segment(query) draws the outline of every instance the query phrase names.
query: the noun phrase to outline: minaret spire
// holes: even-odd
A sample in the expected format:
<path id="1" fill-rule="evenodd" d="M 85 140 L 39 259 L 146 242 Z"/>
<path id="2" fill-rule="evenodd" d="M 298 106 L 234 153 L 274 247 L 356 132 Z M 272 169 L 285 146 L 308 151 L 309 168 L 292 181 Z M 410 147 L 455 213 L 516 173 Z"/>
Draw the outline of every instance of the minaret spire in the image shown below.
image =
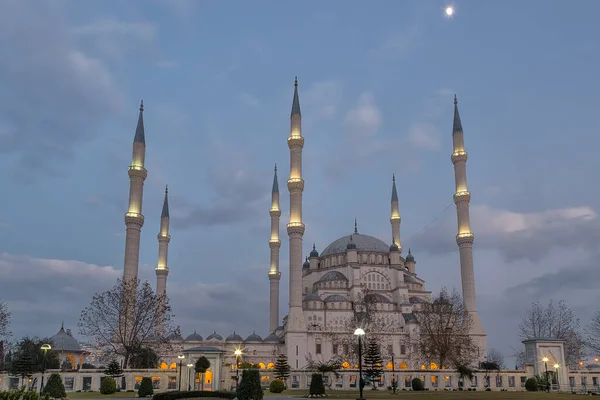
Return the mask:
<path id="1" fill-rule="evenodd" d="M 474 238 L 470 225 L 469 207 L 471 195 L 467 187 L 466 165 L 467 157 L 467 152 L 465 151 L 463 131 L 458 109 L 458 103 L 455 95 L 454 99 L 453 142 L 453 153 L 451 157 L 455 172 L 455 185 L 456 189 L 453 197 L 456 207 L 457 212 L 458 232 L 456 239 L 459 249 L 463 300 L 466 308 L 470 315 L 472 320 L 471 334 L 476 336 L 482 357 L 486 352 L 486 339 L 483 327 L 477 312 L 476 303 L 475 282 L 472 247 Z"/>
<path id="2" fill-rule="evenodd" d="M 157 237 L 159 246 L 157 266 L 155 270 L 157 279 L 156 292 L 157 295 L 162 295 L 166 296 L 166 291 L 167 277 L 169 272 L 168 265 L 168 247 L 171 237 L 169 233 L 169 225 L 170 219 L 169 215 L 168 194 L 168 186 L 166 186 L 160 224 L 160 230 Z M 161 330 L 164 328 L 164 320 L 159 323 L 158 329 Z"/>
<path id="3" fill-rule="evenodd" d="M 279 236 L 279 229 L 281 212 L 279 200 L 280 200 L 277 172 L 277 166 L 275 163 L 272 193 L 272 204 L 269 212 L 271 219 L 271 236 L 269 240 L 270 256 L 270 267 L 268 275 L 270 283 L 270 333 L 274 332 L 279 325 L 279 284 L 281 276 L 279 269 L 279 255 L 281 243 Z"/>
<path id="4" fill-rule="evenodd" d="M 400 231 L 401 217 L 399 211 L 399 205 L 397 192 L 395 178 L 395 174 L 393 174 L 393 180 L 391 200 L 391 216 L 390 220 L 392 227 L 393 243 L 397 245 L 400 252 L 402 251 L 402 248 L 400 238 Z"/>
<path id="5" fill-rule="evenodd" d="M 306 341 L 306 326 L 302 304 L 302 268 L 303 260 L 302 241 L 305 228 L 302 218 L 302 195 L 304 188 L 304 181 L 302 177 L 302 151 L 304 144 L 304 139 L 302 135 L 301 117 L 298 90 L 297 78 L 294 83 L 294 92 L 290 125 L 290 135 L 287 140 L 290 151 L 290 175 L 288 181 L 288 188 L 290 195 L 290 217 L 287 229 L 289 240 L 289 265 L 290 269 L 289 288 L 289 308 L 287 324 L 286 347 L 290 365 L 292 369 L 298 369 L 302 367 L 305 360 L 304 358 L 308 351 Z"/>
<path id="6" fill-rule="evenodd" d="M 143 187 L 147 175 L 147 171 L 144 167 L 145 159 L 145 138 L 143 118 L 144 105 L 141 101 L 139 115 L 133 143 L 133 148 L 132 163 L 128 170 L 130 181 L 129 205 L 127 213 L 125 214 L 126 234 L 124 269 L 124 280 L 137 280 L 138 276 L 140 239 L 141 233 L 141 229 L 144 223 L 144 217 L 142 213 Z"/>
<path id="7" fill-rule="evenodd" d="M 355 216 L 354 227 L 354 234 L 358 234 L 357 223 L 357 219 Z"/>

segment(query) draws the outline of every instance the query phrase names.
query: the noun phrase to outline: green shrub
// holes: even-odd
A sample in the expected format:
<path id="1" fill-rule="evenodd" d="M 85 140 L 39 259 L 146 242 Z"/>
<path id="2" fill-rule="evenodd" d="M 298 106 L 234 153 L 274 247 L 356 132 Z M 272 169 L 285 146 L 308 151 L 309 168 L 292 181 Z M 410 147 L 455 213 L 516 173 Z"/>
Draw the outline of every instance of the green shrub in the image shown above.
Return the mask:
<path id="1" fill-rule="evenodd" d="M 412 389 L 416 391 L 421 391 L 424 389 L 424 385 L 422 380 L 418 378 L 413 378 L 411 384 L 412 382 Z"/>
<path id="2" fill-rule="evenodd" d="M 258 369 L 249 369 L 243 371 L 242 378 L 241 382 L 237 390 L 237 396 L 238 400 L 262 400 L 264 395 L 261 385 L 260 378 L 260 374 Z"/>
<path id="3" fill-rule="evenodd" d="M 230 400 L 236 397 L 236 392 L 210 391 L 172 391 L 170 392 L 166 392 L 158 393 L 153 396 L 153 400 L 175 400 L 189 398 L 209 397 L 216 398 L 221 398 Z"/>
<path id="4" fill-rule="evenodd" d="M 50 375 L 50 376 L 43 390 L 44 394 L 49 394 L 50 397 L 55 398 L 66 398 L 66 393 L 61 377 L 58 373 L 54 373 Z"/>
<path id="5" fill-rule="evenodd" d="M 538 385 L 539 387 L 538 381 L 537 379 L 532 377 L 532 378 L 527 379 L 527 380 L 525 383 L 525 387 L 527 391 L 538 391 Z"/>
<path id="6" fill-rule="evenodd" d="M 325 388 L 323 382 L 323 377 L 322 375 L 317 373 L 313 373 L 311 377 L 311 380 L 309 392 L 310 395 L 320 395 L 325 394 Z"/>
<path id="7" fill-rule="evenodd" d="M 143 377 L 138 390 L 138 394 L 140 398 L 143 397 L 150 396 L 148 395 L 153 395 L 153 391 L 152 380 L 150 377 Z"/>
<path id="8" fill-rule="evenodd" d="M 269 391 L 272 393 L 281 393 L 285 389 L 285 385 L 282 380 L 278 379 L 276 379 L 272 381 L 269 386 Z"/>
<path id="9" fill-rule="evenodd" d="M 103 377 L 101 382 L 100 393 L 105 395 L 112 394 L 116 392 L 116 383 L 113 377 L 108 376 L 110 377 Z"/>

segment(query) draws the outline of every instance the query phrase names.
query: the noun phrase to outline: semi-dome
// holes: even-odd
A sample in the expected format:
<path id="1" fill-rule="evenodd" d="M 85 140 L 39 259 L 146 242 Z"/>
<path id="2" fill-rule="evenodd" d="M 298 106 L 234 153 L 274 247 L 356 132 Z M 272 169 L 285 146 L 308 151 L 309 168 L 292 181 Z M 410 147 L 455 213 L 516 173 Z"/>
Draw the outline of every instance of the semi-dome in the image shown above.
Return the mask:
<path id="1" fill-rule="evenodd" d="M 389 253 L 389 246 L 381 240 L 372 236 L 355 233 L 351 235 L 344 236 L 336 240 L 326 247 L 321 254 L 321 257 L 345 252 L 349 243 L 352 239 L 352 244 L 355 245 L 358 251 L 367 252 Z"/>
<path id="2" fill-rule="evenodd" d="M 324 299 L 325 302 L 344 302 L 349 301 L 344 296 L 340 295 L 331 295 Z"/>
<path id="3" fill-rule="evenodd" d="M 317 293 L 311 292 L 313 293 L 310 293 L 304 294 L 303 299 L 303 301 L 323 301 Z"/>
<path id="4" fill-rule="evenodd" d="M 331 281 L 348 281 L 348 278 L 342 273 L 338 271 L 330 271 L 323 275 L 316 283 Z"/>
<path id="5" fill-rule="evenodd" d="M 197 334 L 196 330 L 195 332 L 189 335 L 185 338 L 185 341 L 202 341 L 203 339 L 201 335 Z"/>
<path id="6" fill-rule="evenodd" d="M 410 296 L 412 297 L 409 297 L 409 303 L 414 304 L 424 303 L 427 301 L 422 298 L 414 296 Z"/>
<path id="7" fill-rule="evenodd" d="M 419 282 L 412 276 L 407 274 L 405 275 L 404 276 L 404 281 L 407 283 L 412 283 L 416 284 Z"/>
<path id="8" fill-rule="evenodd" d="M 281 342 L 281 338 L 277 335 L 274 333 L 272 333 L 264 339 L 264 342 L 274 342 L 278 343 Z"/>
<path id="9" fill-rule="evenodd" d="M 207 340 L 223 340 L 222 336 L 216 333 L 216 331 L 214 331 L 212 335 L 211 333 L 206 339 Z"/>
<path id="10" fill-rule="evenodd" d="M 51 339 L 52 345 L 52 350 L 67 352 L 77 352 L 81 351 L 81 347 L 77 341 L 69 334 L 64 330 L 64 326 L 62 326 L 58 333 L 54 335 Z"/>
<path id="11" fill-rule="evenodd" d="M 262 342 L 262 338 L 254 332 L 246 338 L 246 341 L 251 342 Z"/>
<path id="12" fill-rule="evenodd" d="M 381 303 L 391 303 L 390 299 L 389 299 L 383 295 L 376 293 L 371 293 L 365 296 L 365 300 L 374 301 L 372 302 Z"/>
<path id="13" fill-rule="evenodd" d="M 226 338 L 226 341 L 243 341 L 243 338 L 234 331 L 233 333 Z"/>

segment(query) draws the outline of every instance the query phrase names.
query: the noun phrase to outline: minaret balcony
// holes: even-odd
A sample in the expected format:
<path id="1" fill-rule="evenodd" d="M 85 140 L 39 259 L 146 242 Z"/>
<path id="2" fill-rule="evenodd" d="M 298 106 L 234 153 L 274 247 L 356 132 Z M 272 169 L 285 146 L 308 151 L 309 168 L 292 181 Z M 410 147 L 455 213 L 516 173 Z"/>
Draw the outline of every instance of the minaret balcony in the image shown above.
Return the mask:
<path id="1" fill-rule="evenodd" d="M 467 160 L 467 152 L 463 150 L 464 151 L 455 151 L 451 156 L 452 163 L 461 162 L 466 162 Z"/>
<path id="2" fill-rule="evenodd" d="M 287 224 L 287 230 L 288 234 L 294 234 L 294 233 L 298 234 L 303 235 L 305 231 L 305 225 L 301 222 L 291 222 Z"/>
<path id="3" fill-rule="evenodd" d="M 171 239 L 171 236 L 167 234 L 167 235 L 162 234 L 158 234 L 157 237 L 158 240 L 160 244 L 160 242 L 164 242 L 169 243 Z"/>
<path id="4" fill-rule="evenodd" d="M 297 192 L 302 192 L 304 189 L 304 180 L 301 178 L 290 178 L 288 181 L 288 189 L 290 193 Z"/>
<path id="5" fill-rule="evenodd" d="M 277 271 L 271 270 L 268 274 L 270 280 L 279 280 L 281 277 L 281 272 Z"/>
<path id="6" fill-rule="evenodd" d="M 271 208 L 269 212 L 271 217 L 280 217 L 281 215 L 281 210 L 277 208 Z"/>
<path id="7" fill-rule="evenodd" d="M 269 246 L 272 247 L 277 247 L 277 248 L 281 246 L 281 241 L 277 238 L 273 239 L 273 238 L 269 240 Z"/>
<path id="8" fill-rule="evenodd" d="M 302 148 L 304 145 L 304 139 L 302 136 L 296 135 L 298 136 L 295 135 L 288 137 L 288 145 L 289 149 L 298 148 Z"/>
<path id="9" fill-rule="evenodd" d="M 456 240 L 458 245 L 464 244 L 469 243 L 467 244 L 472 244 L 474 240 L 474 234 L 470 232 L 465 232 L 467 233 L 460 233 L 456 235 Z"/>
<path id="10" fill-rule="evenodd" d="M 157 276 L 167 276 L 169 272 L 169 269 L 166 267 L 157 267 L 155 270 Z"/>
<path id="11" fill-rule="evenodd" d="M 459 191 L 455 193 L 453 197 L 455 203 L 464 202 L 469 202 L 470 200 L 471 195 L 470 192 L 466 191 Z"/>
<path id="12" fill-rule="evenodd" d="M 126 224 L 133 223 L 131 224 L 143 225 L 144 221 L 144 217 L 142 214 L 135 212 L 127 212 L 125 215 L 125 220 Z"/>
<path id="13" fill-rule="evenodd" d="M 143 167 L 133 165 L 128 168 L 128 174 L 130 178 L 134 177 L 138 177 L 144 179 L 147 177 L 147 170 Z"/>

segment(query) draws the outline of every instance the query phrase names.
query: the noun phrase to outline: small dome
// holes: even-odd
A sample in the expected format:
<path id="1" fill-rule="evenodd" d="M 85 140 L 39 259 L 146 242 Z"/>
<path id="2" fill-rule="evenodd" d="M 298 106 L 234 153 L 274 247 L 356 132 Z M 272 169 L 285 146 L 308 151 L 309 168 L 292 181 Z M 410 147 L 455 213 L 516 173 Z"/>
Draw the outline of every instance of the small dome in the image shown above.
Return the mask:
<path id="1" fill-rule="evenodd" d="M 173 341 L 183 341 L 183 337 L 178 333 L 174 332 L 168 338 L 168 340 Z"/>
<path id="2" fill-rule="evenodd" d="M 394 243 L 393 242 L 391 246 L 390 244 L 390 249 L 389 247 L 390 252 L 395 251 L 399 251 L 399 247 Z"/>
<path id="3" fill-rule="evenodd" d="M 281 342 L 281 338 L 274 333 L 272 333 L 264 339 L 264 342 L 274 342 L 279 343 Z"/>
<path id="4" fill-rule="evenodd" d="M 407 274 L 405 275 L 404 276 L 404 281 L 407 283 L 418 283 L 418 281 L 412 276 Z"/>
<path id="5" fill-rule="evenodd" d="M 319 255 L 318 251 L 316 251 L 316 247 L 314 243 L 313 246 L 313 248 L 311 252 L 310 253 L 310 257 L 318 257 Z"/>
<path id="6" fill-rule="evenodd" d="M 197 334 L 197 333 L 195 330 L 193 334 L 191 334 L 185 338 L 185 341 L 202 341 L 203 339 L 201 335 Z"/>
<path id="7" fill-rule="evenodd" d="M 308 258 L 307 256 L 303 265 L 303 269 L 309 269 L 310 267 L 310 261 L 309 263 Z"/>
<path id="8" fill-rule="evenodd" d="M 223 340 L 222 336 L 221 336 L 214 331 L 212 335 L 211 333 L 206 339 L 207 340 Z"/>
<path id="9" fill-rule="evenodd" d="M 234 331 L 233 333 L 226 338 L 226 341 L 243 341 L 243 338 Z"/>
<path id="10" fill-rule="evenodd" d="M 51 338 L 52 346 L 52 350 L 68 352 L 78 352 L 82 351 L 80 346 L 77 340 L 64 330 L 64 326 L 62 326 L 58 333 Z"/>
<path id="11" fill-rule="evenodd" d="M 246 341 L 251 342 L 262 342 L 262 338 L 254 332 L 246 338 Z"/>
<path id="12" fill-rule="evenodd" d="M 325 302 L 344 302 L 348 301 L 344 296 L 340 295 L 331 295 L 324 299 Z"/>
<path id="13" fill-rule="evenodd" d="M 388 298 L 383 295 L 376 293 L 371 293 L 366 296 L 365 295 L 365 300 L 369 300 L 378 303 L 391 303 L 391 302 Z"/>
<path id="14" fill-rule="evenodd" d="M 313 292 L 312 293 L 304 294 L 303 299 L 303 301 L 322 301 L 322 300 L 318 294 Z"/>
<path id="15" fill-rule="evenodd" d="M 348 281 L 347 277 L 342 273 L 338 271 L 330 271 L 323 275 L 316 283 L 318 283 L 330 281 Z"/>
<path id="16" fill-rule="evenodd" d="M 415 261 L 414 257 L 411 252 L 410 247 L 409 250 L 405 260 L 407 262 L 413 262 Z"/>
<path id="17" fill-rule="evenodd" d="M 413 297 L 409 297 L 409 303 L 414 304 L 424 303 L 427 302 L 423 299 L 419 297 L 411 296 Z"/>

